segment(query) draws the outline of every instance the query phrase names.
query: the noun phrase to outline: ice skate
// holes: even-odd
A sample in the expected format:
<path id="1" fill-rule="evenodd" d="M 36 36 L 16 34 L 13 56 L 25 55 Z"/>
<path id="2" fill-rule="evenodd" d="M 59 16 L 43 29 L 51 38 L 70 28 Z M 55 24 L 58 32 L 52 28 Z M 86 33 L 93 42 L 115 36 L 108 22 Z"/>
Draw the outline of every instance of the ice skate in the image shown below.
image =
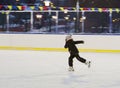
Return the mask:
<path id="1" fill-rule="evenodd" d="M 86 61 L 86 63 L 85 63 L 88 67 L 89 69 L 91 66 L 91 61 Z"/>
<path id="2" fill-rule="evenodd" d="M 68 70 L 69 71 L 74 71 L 74 68 L 73 67 L 69 67 Z"/>

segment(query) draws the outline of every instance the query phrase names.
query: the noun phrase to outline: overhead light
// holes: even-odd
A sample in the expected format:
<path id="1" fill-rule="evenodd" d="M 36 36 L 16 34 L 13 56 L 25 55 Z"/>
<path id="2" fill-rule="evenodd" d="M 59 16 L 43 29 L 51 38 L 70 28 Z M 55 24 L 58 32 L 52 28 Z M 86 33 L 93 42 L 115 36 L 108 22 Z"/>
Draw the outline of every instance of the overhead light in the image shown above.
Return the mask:
<path id="1" fill-rule="evenodd" d="M 46 0 L 44 1 L 45 5 L 46 6 L 50 6 L 51 1 L 50 0 Z"/>

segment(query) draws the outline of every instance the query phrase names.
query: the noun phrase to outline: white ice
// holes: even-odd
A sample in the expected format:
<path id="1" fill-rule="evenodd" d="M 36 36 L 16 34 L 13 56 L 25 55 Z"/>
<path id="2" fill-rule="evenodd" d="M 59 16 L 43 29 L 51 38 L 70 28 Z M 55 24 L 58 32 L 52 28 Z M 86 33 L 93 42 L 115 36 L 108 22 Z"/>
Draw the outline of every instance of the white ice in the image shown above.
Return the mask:
<path id="1" fill-rule="evenodd" d="M 69 53 L 67 52 L 57 52 L 37 51 L 20 51 L 4 50 L 0 50 L 0 88 L 120 88 L 120 53 L 80 53 L 81 57 L 83 57 L 87 59 L 92 61 L 92 65 L 91 68 L 87 68 L 87 66 L 82 63 L 78 62 L 75 58 L 74 61 L 74 65 L 75 71 L 73 72 L 68 72 L 68 61 Z"/>

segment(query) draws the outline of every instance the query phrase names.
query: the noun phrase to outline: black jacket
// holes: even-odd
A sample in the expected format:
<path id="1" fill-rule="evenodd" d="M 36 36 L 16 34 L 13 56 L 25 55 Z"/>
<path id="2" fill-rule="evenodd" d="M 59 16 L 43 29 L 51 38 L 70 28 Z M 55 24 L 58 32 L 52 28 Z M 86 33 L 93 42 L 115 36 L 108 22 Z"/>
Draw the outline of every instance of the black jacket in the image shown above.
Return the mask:
<path id="1" fill-rule="evenodd" d="M 69 39 L 71 40 L 66 41 L 64 48 L 68 48 L 68 49 L 70 53 L 70 54 L 74 54 L 79 53 L 79 52 L 76 46 L 74 45 L 77 44 L 84 43 L 84 41 L 73 41 L 73 39 Z"/>

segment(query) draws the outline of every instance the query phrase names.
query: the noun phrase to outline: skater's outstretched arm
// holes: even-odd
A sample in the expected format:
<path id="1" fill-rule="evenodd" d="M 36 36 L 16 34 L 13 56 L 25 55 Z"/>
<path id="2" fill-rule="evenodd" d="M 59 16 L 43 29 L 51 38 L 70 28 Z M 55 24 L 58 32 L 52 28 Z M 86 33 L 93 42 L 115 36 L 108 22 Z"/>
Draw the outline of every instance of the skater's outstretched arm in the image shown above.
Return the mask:
<path id="1" fill-rule="evenodd" d="M 83 44 L 85 42 L 82 40 L 78 41 L 74 41 L 74 44 Z"/>

